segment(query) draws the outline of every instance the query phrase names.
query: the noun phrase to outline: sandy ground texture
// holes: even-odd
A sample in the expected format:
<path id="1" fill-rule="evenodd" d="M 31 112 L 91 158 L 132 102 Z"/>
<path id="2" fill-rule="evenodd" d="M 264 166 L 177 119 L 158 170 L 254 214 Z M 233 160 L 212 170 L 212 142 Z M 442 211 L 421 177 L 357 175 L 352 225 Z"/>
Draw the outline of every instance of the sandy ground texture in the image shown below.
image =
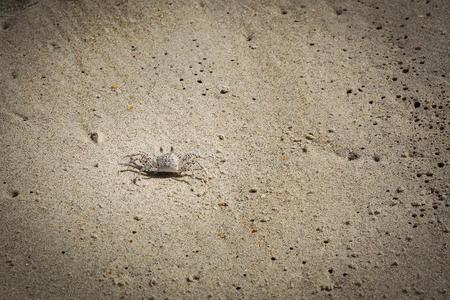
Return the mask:
<path id="1" fill-rule="evenodd" d="M 0 1 L 0 142 L 0 299 L 101 299 L 268 299 L 379 298 L 396 299 L 446 299 L 450 298 L 449 215 L 450 177 L 449 33 L 450 2 L 446 0 L 242 1 L 104 1 L 72 0 Z M 181 154 L 196 153 L 207 172 L 195 171 L 181 180 L 144 176 L 124 170 L 125 155 L 141 151 L 157 155 L 160 146 Z"/>

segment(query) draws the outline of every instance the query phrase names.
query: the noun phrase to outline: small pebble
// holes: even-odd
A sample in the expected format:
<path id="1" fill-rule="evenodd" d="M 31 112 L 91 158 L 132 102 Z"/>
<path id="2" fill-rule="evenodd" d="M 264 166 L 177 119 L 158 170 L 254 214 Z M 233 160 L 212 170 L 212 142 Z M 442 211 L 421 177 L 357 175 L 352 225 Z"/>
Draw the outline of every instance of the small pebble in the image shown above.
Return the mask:
<path id="1" fill-rule="evenodd" d="M 252 188 L 248 191 L 251 193 L 256 193 L 257 191 L 257 189 L 256 188 Z"/>
<path id="2" fill-rule="evenodd" d="M 223 86 L 225 85 L 221 86 L 220 87 L 219 89 L 221 94 L 224 94 L 229 93 L 230 89 L 228 86 Z"/>
<path id="3" fill-rule="evenodd" d="M 90 134 L 90 137 L 92 141 L 98 144 L 100 144 L 104 142 L 104 137 L 102 133 L 94 132 Z"/>
<path id="4" fill-rule="evenodd" d="M 142 216 L 134 216 L 134 220 L 139 221 L 143 219 Z"/>
<path id="5" fill-rule="evenodd" d="M 401 186 L 400 186 L 396 189 L 397 193 L 401 193 L 405 191 L 405 188 Z"/>
<path id="6" fill-rule="evenodd" d="M 220 140 L 224 140 L 224 135 L 220 134 L 219 133 L 218 137 Z"/>
<path id="7" fill-rule="evenodd" d="M 311 140 L 312 141 L 316 139 L 314 136 L 315 135 L 310 134 L 306 134 L 305 137 L 307 140 Z"/>
<path id="8" fill-rule="evenodd" d="M 348 160 L 350 161 L 358 159 L 360 157 L 359 154 L 356 153 L 352 151 L 352 153 L 351 151 L 348 155 Z"/>
<path id="9" fill-rule="evenodd" d="M 157 281 L 154 279 L 150 279 L 149 282 L 149 286 L 152 287 L 156 285 L 157 285 Z"/>

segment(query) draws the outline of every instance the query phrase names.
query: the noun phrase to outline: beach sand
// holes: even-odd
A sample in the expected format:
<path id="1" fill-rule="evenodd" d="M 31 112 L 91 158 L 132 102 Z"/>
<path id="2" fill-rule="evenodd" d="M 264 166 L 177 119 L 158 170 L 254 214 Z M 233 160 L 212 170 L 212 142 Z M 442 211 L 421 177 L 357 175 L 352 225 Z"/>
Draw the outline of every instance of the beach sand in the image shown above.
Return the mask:
<path id="1" fill-rule="evenodd" d="M 450 293 L 449 218 L 450 176 L 449 32 L 450 2 L 445 0 L 355 1 L 126 1 L 76 0 L 2 1 L 0 5 L 0 299 L 9 299 L 341 299 L 448 299 Z M 194 170 L 182 178 L 154 177 L 123 171 L 127 155 L 141 151 L 154 155 L 173 146 L 177 154 L 197 153 L 205 171 Z"/>

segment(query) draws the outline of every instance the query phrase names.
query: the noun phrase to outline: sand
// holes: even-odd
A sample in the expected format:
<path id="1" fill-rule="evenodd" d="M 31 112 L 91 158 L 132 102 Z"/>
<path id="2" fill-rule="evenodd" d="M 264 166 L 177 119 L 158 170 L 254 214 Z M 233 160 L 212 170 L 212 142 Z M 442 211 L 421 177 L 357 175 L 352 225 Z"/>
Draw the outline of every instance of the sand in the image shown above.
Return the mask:
<path id="1" fill-rule="evenodd" d="M 327 298 L 448 299 L 450 293 L 449 218 L 450 175 L 449 34 L 450 1 L 393 1 L 138 1 L 64 0 L 2 1 L 0 5 L 0 179 L 0 299 L 320 299 Z M 142 151 L 154 155 L 173 146 L 178 154 L 196 153 L 207 172 L 194 171 L 180 180 L 164 177 L 148 177 L 124 170 L 125 155 Z"/>

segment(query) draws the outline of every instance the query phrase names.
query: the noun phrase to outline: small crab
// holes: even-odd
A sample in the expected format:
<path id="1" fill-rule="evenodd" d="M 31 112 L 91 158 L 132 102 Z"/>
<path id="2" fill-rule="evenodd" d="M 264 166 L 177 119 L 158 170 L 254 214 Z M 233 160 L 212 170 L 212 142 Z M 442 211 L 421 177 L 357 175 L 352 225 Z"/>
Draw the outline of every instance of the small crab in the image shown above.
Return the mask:
<path id="1" fill-rule="evenodd" d="M 143 173 L 147 175 L 154 175 L 183 176 L 187 172 L 195 170 L 194 165 L 198 165 L 199 169 L 205 170 L 196 159 L 199 156 L 195 154 L 187 154 L 181 157 L 176 154 L 172 146 L 169 153 L 164 153 L 162 146 L 160 149 L 161 154 L 155 157 L 142 152 L 135 154 L 127 155 L 129 162 L 125 164 L 140 173 Z"/>

